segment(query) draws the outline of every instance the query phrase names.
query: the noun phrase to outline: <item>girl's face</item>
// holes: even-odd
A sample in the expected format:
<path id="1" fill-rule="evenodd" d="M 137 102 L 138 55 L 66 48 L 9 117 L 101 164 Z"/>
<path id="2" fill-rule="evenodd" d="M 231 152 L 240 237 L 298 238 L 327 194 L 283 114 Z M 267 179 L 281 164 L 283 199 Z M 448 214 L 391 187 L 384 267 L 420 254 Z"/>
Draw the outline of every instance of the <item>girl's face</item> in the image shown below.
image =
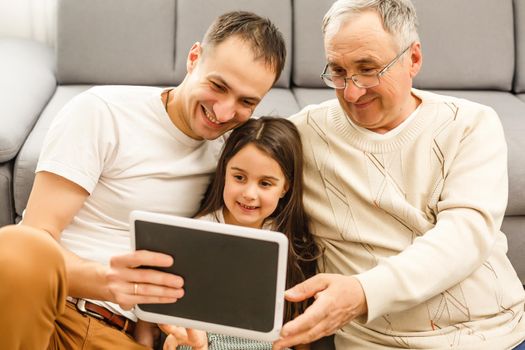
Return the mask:
<path id="1" fill-rule="evenodd" d="M 278 162 L 252 144 L 248 144 L 232 157 L 226 166 L 225 179 L 223 198 L 225 204 L 224 211 L 225 223 L 256 228 L 261 228 L 264 220 L 272 214 L 277 206 L 279 199 L 283 197 L 288 188 L 285 177 Z"/>

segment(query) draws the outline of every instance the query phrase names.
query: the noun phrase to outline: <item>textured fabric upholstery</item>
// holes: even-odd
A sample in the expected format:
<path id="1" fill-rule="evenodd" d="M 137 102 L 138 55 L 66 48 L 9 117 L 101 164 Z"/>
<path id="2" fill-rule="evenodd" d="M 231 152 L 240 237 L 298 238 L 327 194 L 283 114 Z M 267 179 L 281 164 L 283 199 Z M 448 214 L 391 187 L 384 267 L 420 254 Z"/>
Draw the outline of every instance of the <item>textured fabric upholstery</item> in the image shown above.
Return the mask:
<path id="1" fill-rule="evenodd" d="M 174 33 L 175 29 L 175 2 L 163 0 L 89 0 L 69 0 L 58 2 L 57 42 L 57 79 L 60 84 L 111 84 L 156 85 L 173 83 L 173 70 L 175 51 Z"/>
<path id="2" fill-rule="evenodd" d="M 43 108 L 55 89 L 56 83 L 53 70 L 54 66 L 54 58 L 52 50 L 45 46 L 28 40 L 18 39 L 2 39 L 0 43 L 0 120 L 2 124 L 0 128 L 0 163 L 8 161 L 15 157 Z"/>

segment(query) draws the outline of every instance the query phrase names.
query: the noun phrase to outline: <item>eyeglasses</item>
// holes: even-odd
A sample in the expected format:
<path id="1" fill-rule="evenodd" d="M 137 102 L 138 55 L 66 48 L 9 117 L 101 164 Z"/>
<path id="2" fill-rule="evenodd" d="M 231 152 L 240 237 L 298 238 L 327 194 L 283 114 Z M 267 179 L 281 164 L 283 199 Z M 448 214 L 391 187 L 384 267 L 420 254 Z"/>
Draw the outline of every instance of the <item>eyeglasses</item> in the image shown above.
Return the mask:
<path id="1" fill-rule="evenodd" d="M 355 74 L 349 77 L 344 76 L 340 75 L 336 75 L 327 73 L 329 67 L 328 63 L 325 67 L 322 74 L 320 76 L 324 82 L 327 86 L 336 89 L 346 89 L 348 80 L 351 80 L 356 87 L 365 89 L 374 87 L 380 84 L 380 79 L 400 58 L 411 46 L 410 44 L 390 62 L 383 68 L 379 72 L 366 74 L 367 73 Z"/>

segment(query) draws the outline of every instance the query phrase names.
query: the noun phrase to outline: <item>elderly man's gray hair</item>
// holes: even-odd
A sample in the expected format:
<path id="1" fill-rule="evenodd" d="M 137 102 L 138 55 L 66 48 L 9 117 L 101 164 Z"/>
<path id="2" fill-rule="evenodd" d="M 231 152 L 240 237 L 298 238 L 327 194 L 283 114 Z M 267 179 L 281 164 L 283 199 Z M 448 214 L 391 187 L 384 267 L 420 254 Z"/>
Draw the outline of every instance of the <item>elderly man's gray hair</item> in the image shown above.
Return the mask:
<path id="1" fill-rule="evenodd" d="M 354 16 L 366 11 L 374 11 L 378 13 L 382 20 L 385 31 L 393 35 L 400 49 L 408 46 L 415 41 L 419 41 L 419 36 L 417 32 L 417 18 L 415 8 L 410 0 L 338 0 L 333 4 L 324 17 L 322 27 L 324 37 L 331 35 L 343 24 L 349 20 Z"/>

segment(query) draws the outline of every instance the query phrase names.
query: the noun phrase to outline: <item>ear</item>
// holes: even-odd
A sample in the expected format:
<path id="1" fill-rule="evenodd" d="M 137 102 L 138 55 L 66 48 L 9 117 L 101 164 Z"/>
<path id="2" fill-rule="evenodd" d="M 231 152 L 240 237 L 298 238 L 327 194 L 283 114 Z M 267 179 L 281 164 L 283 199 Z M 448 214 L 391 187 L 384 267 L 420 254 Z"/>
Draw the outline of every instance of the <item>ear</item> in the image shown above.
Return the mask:
<path id="1" fill-rule="evenodd" d="M 410 67 L 409 72 L 412 79 L 418 74 L 421 68 L 423 57 L 422 59 L 421 43 L 419 42 L 414 42 L 410 50 Z"/>
<path id="2" fill-rule="evenodd" d="M 280 196 L 280 198 L 283 198 L 285 196 L 289 189 L 289 185 L 290 184 L 286 183 Z"/>
<path id="3" fill-rule="evenodd" d="M 187 73 L 191 73 L 196 66 L 198 61 L 201 56 L 202 52 L 201 45 L 198 41 L 192 45 L 192 46 L 188 54 L 187 61 Z"/>

